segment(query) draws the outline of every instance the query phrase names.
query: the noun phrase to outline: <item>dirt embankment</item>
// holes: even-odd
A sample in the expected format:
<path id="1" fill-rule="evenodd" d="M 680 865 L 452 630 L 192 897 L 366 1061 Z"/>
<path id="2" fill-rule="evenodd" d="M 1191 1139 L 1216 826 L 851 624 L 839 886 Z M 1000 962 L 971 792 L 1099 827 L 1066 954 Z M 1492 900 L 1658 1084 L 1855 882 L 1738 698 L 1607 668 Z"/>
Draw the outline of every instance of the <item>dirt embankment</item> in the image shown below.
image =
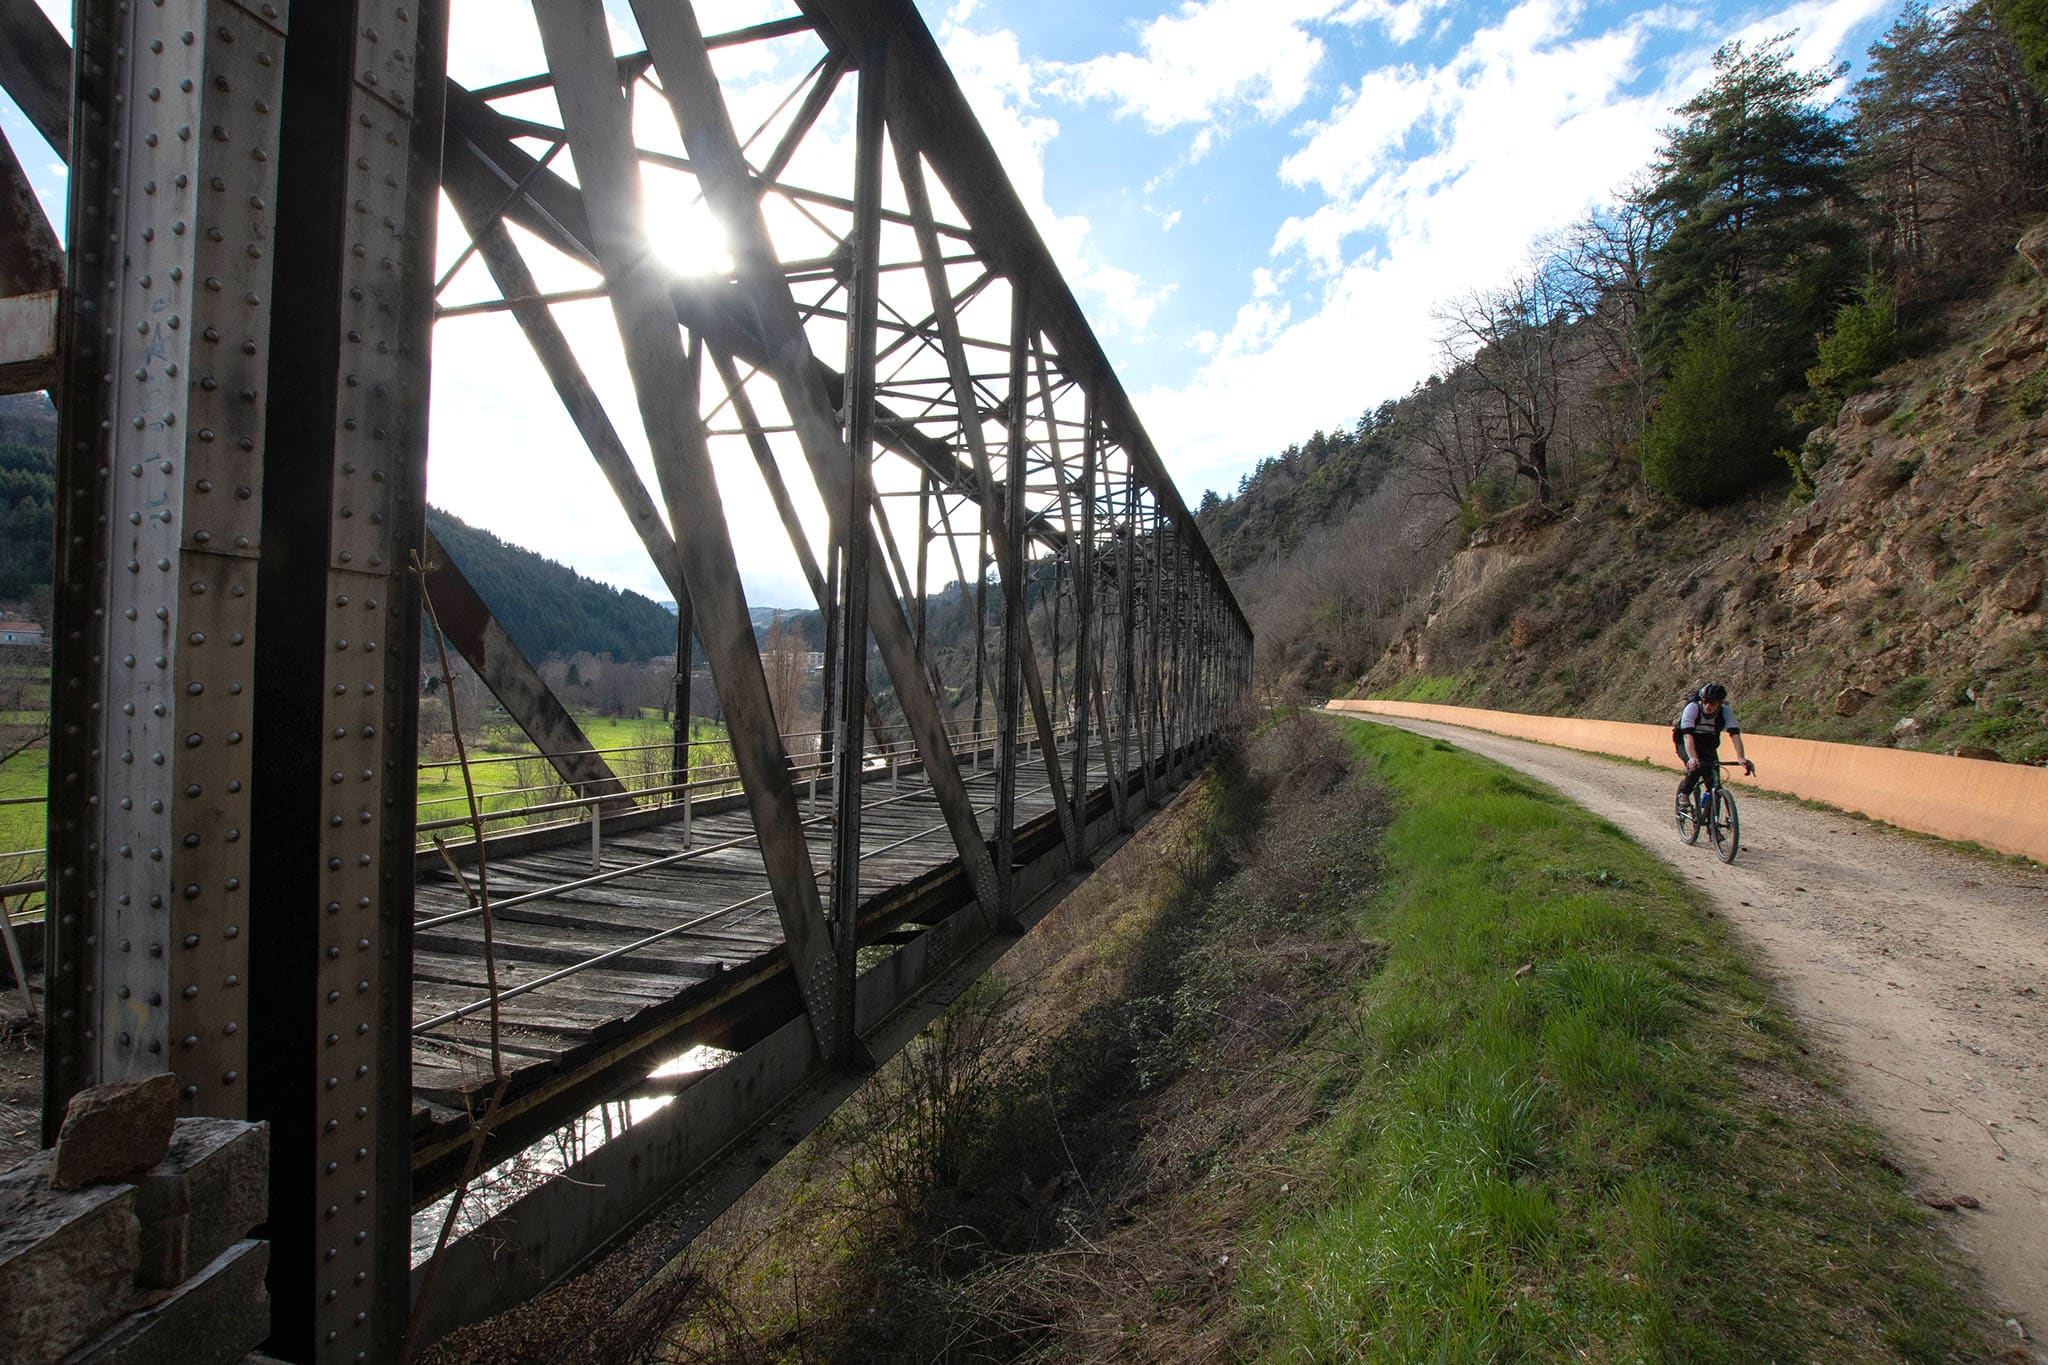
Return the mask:
<path id="1" fill-rule="evenodd" d="M 2030 1332 L 2048 1332 L 2048 934 L 2048 876 L 2042 870 L 1927 842 L 1849 817 L 1742 790 L 1743 847 L 1735 865 L 1723 866 L 1708 847 L 1680 843 L 1670 813 L 1677 775 L 1449 726 L 1373 717 L 1383 723 L 1439 737 L 1528 773 L 1617 825 L 1693 880 L 1743 936 L 1799 1021 L 1838 1064 L 1846 1091 L 1895 1145 L 1925 1202 L 1954 1209 L 1950 1229 L 1981 1266 L 1990 1289 Z"/>

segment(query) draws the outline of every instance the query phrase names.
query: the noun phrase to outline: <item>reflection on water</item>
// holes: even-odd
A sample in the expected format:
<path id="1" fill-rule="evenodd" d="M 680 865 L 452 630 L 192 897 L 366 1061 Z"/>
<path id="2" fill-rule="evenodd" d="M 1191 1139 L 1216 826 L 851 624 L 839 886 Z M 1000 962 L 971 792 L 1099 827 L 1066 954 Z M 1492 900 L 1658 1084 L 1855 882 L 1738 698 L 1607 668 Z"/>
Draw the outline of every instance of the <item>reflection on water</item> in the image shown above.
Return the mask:
<path id="1" fill-rule="evenodd" d="M 607 1143 L 668 1105 L 680 1090 L 737 1054 L 716 1048 L 695 1047 L 662 1063 L 624 1097 L 600 1104 L 519 1153 L 477 1175 L 466 1192 L 449 1241 L 468 1234 L 527 1193 L 563 1173 Z M 449 1194 L 415 1212 L 412 1222 L 412 1262 L 416 1267 L 432 1255 L 453 1196 Z"/>

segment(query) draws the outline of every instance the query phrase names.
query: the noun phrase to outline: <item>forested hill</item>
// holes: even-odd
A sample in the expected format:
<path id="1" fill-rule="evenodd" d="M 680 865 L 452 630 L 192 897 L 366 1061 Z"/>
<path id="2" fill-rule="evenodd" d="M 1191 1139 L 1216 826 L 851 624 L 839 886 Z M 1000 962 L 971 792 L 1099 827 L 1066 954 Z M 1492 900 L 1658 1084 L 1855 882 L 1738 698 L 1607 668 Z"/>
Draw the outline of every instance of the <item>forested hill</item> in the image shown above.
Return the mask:
<path id="1" fill-rule="evenodd" d="M 43 394 L 0 395 L 0 601 L 25 602 L 46 594 L 51 572 L 50 557 L 54 492 L 55 412 Z"/>
<path id="2" fill-rule="evenodd" d="M 623 662 L 674 654 L 676 645 L 675 618 L 665 607 L 637 593 L 611 588 L 543 556 L 509 543 L 438 508 L 428 508 L 428 526 L 492 610 L 515 643 L 534 661 L 550 655 L 607 654 Z"/>
<path id="3" fill-rule="evenodd" d="M 659 603 L 633 592 L 614 589 L 432 507 L 428 509 L 429 526 L 522 650 L 536 661 L 551 655 L 608 654 L 623 663 L 674 654 L 675 617 Z M 57 415 L 44 394 L 0 395 L 0 601 L 39 615 L 48 610 Z"/>

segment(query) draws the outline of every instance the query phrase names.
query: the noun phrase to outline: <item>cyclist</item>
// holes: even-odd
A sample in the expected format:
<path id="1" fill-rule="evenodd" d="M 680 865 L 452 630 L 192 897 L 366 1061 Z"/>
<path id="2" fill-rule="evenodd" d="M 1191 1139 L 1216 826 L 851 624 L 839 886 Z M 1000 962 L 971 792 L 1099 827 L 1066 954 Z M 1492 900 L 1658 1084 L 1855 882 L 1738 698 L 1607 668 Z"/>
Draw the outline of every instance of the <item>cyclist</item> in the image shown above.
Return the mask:
<path id="1" fill-rule="evenodd" d="M 1739 724 L 1727 702 L 1727 687 L 1717 682 L 1709 682 L 1684 706 L 1675 733 L 1680 742 L 1680 756 L 1686 763 L 1686 774 L 1677 791 L 1678 810 L 1684 812 L 1688 798 L 1710 772 L 1718 768 L 1718 751 L 1721 734 L 1726 733 L 1732 741 L 1737 759 L 1743 763 L 1746 774 L 1754 775 L 1754 764 L 1746 758 Z"/>

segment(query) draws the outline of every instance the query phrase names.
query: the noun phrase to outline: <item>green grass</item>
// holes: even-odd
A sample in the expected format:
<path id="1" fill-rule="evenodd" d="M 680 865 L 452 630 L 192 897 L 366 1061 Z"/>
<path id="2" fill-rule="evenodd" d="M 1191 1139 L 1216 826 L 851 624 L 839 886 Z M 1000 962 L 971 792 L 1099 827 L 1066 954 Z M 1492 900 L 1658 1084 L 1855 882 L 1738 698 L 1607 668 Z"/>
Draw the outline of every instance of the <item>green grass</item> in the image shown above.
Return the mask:
<path id="1" fill-rule="evenodd" d="M 0 798 L 40 797 L 46 793 L 48 757 L 47 750 L 39 748 L 20 752 L 0 766 Z M 0 853 L 43 847 L 45 833 L 44 806 L 37 804 L 0 806 Z"/>
<path id="2" fill-rule="evenodd" d="M 1694 893 L 1612 826 L 1501 767 L 1401 731 L 1353 724 L 1349 734 L 1402 807 L 1384 837 L 1382 887 L 1355 905 L 1355 933 L 1387 944 L 1384 966 L 1354 989 L 1339 1035 L 1364 1053 L 1355 1086 L 1330 1100 L 1308 1143 L 1329 1187 L 1311 1211 L 1273 1214 L 1266 1256 L 1244 1289 L 1263 1354 L 1323 1360 L 1964 1360 L 1991 1350 L 1972 1278 L 1911 1198 L 1876 1138 L 1850 1112 Z"/>
<path id="3" fill-rule="evenodd" d="M 1465 688 L 1467 680 L 1463 675 L 1416 674 L 1407 676 L 1390 688 L 1379 690 L 1373 694 L 1376 699 L 1438 704 L 1454 703 Z"/>
<path id="4" fill-rule="evenodd" d="M 537 758 L 538 749 L 510 722 L 499 716 L 486 719 L 470 740 L 471 774 L 486 811 L 504 809 L 544 798 L 537 794 L 515 792 L 515 788 L 554 783 L 554 772 Z M 668 743 L 671 725 L 655 711 L 632 717 L 576 716 L 593 747 L 606 750 Z M 445 761 L 424 761 L 419 772 L 418 809 L 422 821 L 466 815 L 461 768 L 453 759 L 451 746 Z M 46 814 L 41 804 L 0 805 L 0 853 L 43 848 Z M 43 748 L 21 752 L 0 767 L 0 798 L 45 795 L 48 777 L 48 753 Z M 707 747 L 693 756 L 698 763 L 722 761 L 725 735 L 722 725 L 699 718 L 693 722 L 693 738 Z M 649 753 L 641 761 L 649 765 L 666 763 L 665 755 Z M 630 768 L 635 755 L 614 757 L 614 767 Z M 15 880 L 15 872 L 0 865 L 0 881 Z M 39 875 L 39 868 L 21 875 Z"/>
<path id="5" fill-rule="evenodd" d="M 554 771 L 538 757 L 538 748 L 513 724 L 494 711 L 468 738 L 471 778 L 486 813 L 566 796 L 567 792 L 520 790 L 560 786 Z M 667 748 L 651 749 L 644 746 L 666 746 L 672 739 L 672 725 L 655 710 L 626 718 L 578 714 L 575 718 L 593 747 L 603 750 L 634 749 L 638 752 L 607 755 L 614 769 L 638 786 L 652 780 L 668 761 Z M 461 766 L 454 760 L 452 743 L 436 744 L 436 758 L 422 758 L 418 781 L 418 810 L 423 822 L 467 815 Z M 722 724 L 694 717 L 692 724 L 693 742 L 706 747 L 692 750 L 695 765 L 723 761 L 725 734 Z M 564 818 L 560 811 L 536 817 L 549 821 Z"/>

